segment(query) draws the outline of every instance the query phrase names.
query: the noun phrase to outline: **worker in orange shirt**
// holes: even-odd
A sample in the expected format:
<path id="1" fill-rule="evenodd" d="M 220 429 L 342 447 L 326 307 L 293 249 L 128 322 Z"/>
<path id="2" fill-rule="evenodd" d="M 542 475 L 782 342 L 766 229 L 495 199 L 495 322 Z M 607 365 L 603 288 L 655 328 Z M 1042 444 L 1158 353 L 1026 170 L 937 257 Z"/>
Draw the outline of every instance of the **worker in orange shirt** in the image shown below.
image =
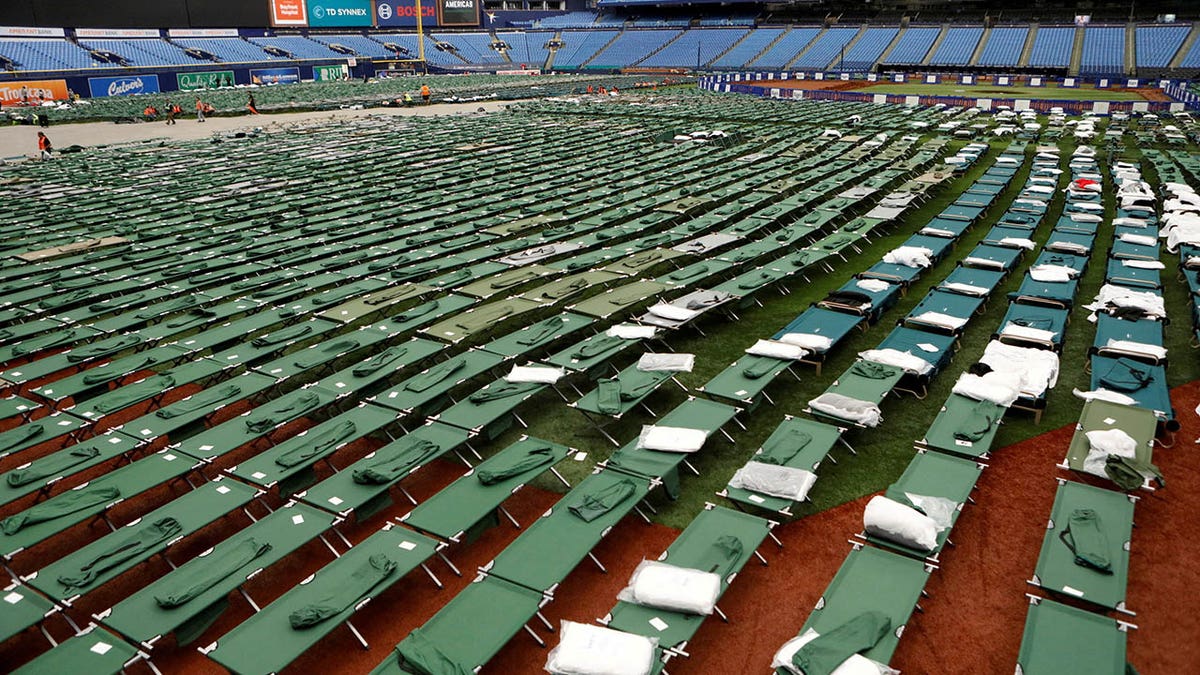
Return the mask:
<path id="1" fill-rule="evenodd" d="M 44 133 L 39 131 L 37 135 L 38 141 L 38 147 L 42 161 L 45 161 L 51 159 L 52 146 L 51 142 Z"/>
<path id="2" fill-rule="evenodd" d="M 425 105 L 429 105 L 431 101 L 431 90 L 427 84 L 422 84 L 421 89 L 421 95 L 425 104 Z"/>

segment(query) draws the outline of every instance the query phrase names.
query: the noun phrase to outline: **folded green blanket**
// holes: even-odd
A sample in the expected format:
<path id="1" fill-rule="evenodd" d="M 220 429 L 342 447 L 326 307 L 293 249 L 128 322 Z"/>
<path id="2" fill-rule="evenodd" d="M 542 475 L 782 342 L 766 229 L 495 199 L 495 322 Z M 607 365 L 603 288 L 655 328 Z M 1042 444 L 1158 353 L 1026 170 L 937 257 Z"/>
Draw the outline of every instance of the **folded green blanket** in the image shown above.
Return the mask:
<path id="1" fill-rule="evenodd" d="M 390 347 L 382 352 L 362 362 L 353 368 L 351 372 L 352 376 L 359 378 L 366 377 L 394 363 L 405 356 L 409 352 L 409 347 L 405 346 Z"/>
<path id="2" fill-rule="evenodd" d="M 167 314 L 185 310 L 194 307 L 199 304 L 199 300 L 194 296 L 185 296 L 161 305 L 152 305 L 147 311 L 136 314 L 135 318 L 146 320 Z"/>
<path id="3" fill-rule="evenodd" d="M 775 276 L 766 272 L 759 272 L 746 277 L 738 283 L 738 288 L 744 290 L 754 289 L 773 280 Z"/>
<path id="4" fill-rule="evenodd" d="M 568 298 L 586 289 L 591 285 L 587 279 L 581 278 L 566 284 L 541 292 L 538 297 L 548 300 L 559 301 Z"/>
<path id="5" fill-rule="evenodd" d="M 628 341 L 622 338 L 612 336 L 605 335 L 591 339 L 581 344 L 578 349 L 570 354 L 571 358 L 577 360 L 585 360 L 598 356 L 607 352 Z"/>
<path id="6" fill-rule="evenodd" d="M 406 279 L 416 277 L 438 269 L 438 264 L 433 262 L 427 262 L 419 264 L 408 266 L 402 269 L 392 270 L 390 276 L 395 279 Z M 461 270 L 467 272 L 469 277 L 469 270 Z"/>
<path id="7" fill-rule="evenodd" d="M 285 277 L 281 274 L 269 274 L 233 283 L 230 287 L 232 291 L 241 291 L 248 290 L 270 284 L 274 284 L 284 280 Z"/>
<path id="8" fill-rule="evenodd" d="M 142 342 L 141 336 L 131 334 L 81 347 L 68 352 L 66 356 L 68 362 L 75 364 L 94 359 L 105 357 Z"/>
<path id="9" fill-rule="evenodd" d="M 521 332 L 521 337 L 517 338 L 517 343 L 524 346 L 535 346 L 542 343 L 556 335 L 562 327 L 564 322 L 561 318 L 554 317 L 533 325 L 528 329 Z"/>
<path id="10" fill-rule="evenodd" d="M 179 328 L 208 321 L 216 316 L 216 313 L 209 310 L 199 309 L 194 309 L 174 319 L 165 322 L 165 325 L 170 328 Z"/>
<path id="11" fill-rule="evenodd" d="M 306 323 L 294 326 L 270 333 L 251 340 L 251 345 L 260 348 L 286 343 L 300 338 L 314 331 L 312 323 Z"/>
<path id="12" fill-rule="evenodd" d="M 383 485 L 390 484 L 404 475 L 413 467 L 418 465 L 440 450 L 440 446 L 430 441 L 406 436 L 377 451 L 371 462 L 363 467 L 355 470 L 352 475 L 353 481 L 360 484 L 376 484 Z"/>
<path id="13" fill-rule="evenodd" d="M 538 391 L 546 385 L 534 382 L 519 382 L 513 383 L 506 382 L 492 385 L 471 394 L 467 399 L 473 404 L 480 405 L 490 401 L 522 396 Z"/>
<path id="14" fill-rule="evenodd" d="M 469 332 L 483 329 L 504 320 L 516 311 L 515 305 L 505 304 L 477 312 L 465 313 L 461 321 L 455 322 L 454 326 Z"/>
<path id="15" fill-rule="evenodd" d="M 395 561 L 382 554 L 375 554 L 347 575 L 343 572 L 337 583 L 332 585 L 335 590 L 292 612 L 289 616 L 289 623 L 293 629 L 302 629 L 310 627 L 339 614 L 356 605 L 374 589 L 395 572 L 397 565 Z"/>
<path id="16" fill-rule="evenodd" d="M 175 403 L 168 407 L 157 410 L 154 415 L 161 419 L 170 419 L 189 414 L 198 410 L 210 407 L 222 401 L 233 399 L 242 393 L 241 387 L 232 384 L 228 384 L 212 389 L 207 389 L 194 395 L 189 399 Z"/>
<path id="17" fill-rule="evenodd" d="M 293 401 L 285 405 L 276 407 L 259 415 L 252 415 L 245 419 L 245 425 L 248 431 L 255 433 L 263 433 L 286 421 L 294 419 L 305 412 L 314 409 L 320 402 L 320 396 L 313 392 L 304 392 Z"/>
<path id="18" fill-rule="evenodd" d="M 756 355 L 748 355 L 743 361 L 742 375 L 748 379 L 758 379 L 770 373 L 773 369 L 779 365 L 781 359 L 777 359 Z"/>
<path id="19" fill-rule="evenodd" d="M 871 649 L 891 630 L 891 619 L 879 611 L 869 611 L 856 616 L 845 623 L 814 639 L 799 649 L 793 657 L 792 662 L 804 675 L 830 675 L 844 662 L 853 655 Z"/>
<path id="20" fill-rule="evenodd" d="M 523 270 L 522 273 L 513 275 L 509 278 L 496 280 L 489 283 L 489 288 L 498 290 L 515 286 L 537 277 L 537 273 L 532 270 Z"/>
<path id="21" fill-rule="evenodd" d="M 422 317 L 435 311 L 440 307 L 440 301 L 434 300 L 411 308 L 400 314 L 391 317 L 392 321 L 398 323 L 408 322 Z"/>
<path id="22" fill-rule="evenodd" d="M 569 506 L 568 510 L 577 517 L 586 522 L 591 522 L 605 515 L 634 494 L 636 486 L 632 480 L 626 478 L 594 492 L 583 495 L 578 502 Z"/>
<path id="23" fill-rule="evenodd" d="M 271 543 L 260 543 L 252 537 L 231 547 L 220 548 L 204 558 L 203 564 L 192 565 L 178 570 L 170 575 L 171 584 L 154 596 L 158 606 L 167 609 L 182 606 L 199 596 L 255 559 L 272 550 Z"/>
<path id="24" fill-rule="evenodd" d="M 96 506 L 112 502 L 120 496 L 120 489 L 100 487 L 102 488 L 88 488 L 70 491 L 50 500 L 35 505 L 26 510 L 0 521 L 0 530 L 7 535 L 11 535 L 28 526 L 51 520 Z"/>
<path id="25" fill-rule="evenodd" d="M 37 304 L 39 308 L 49 310 L 55 309 L 86 300 L 93 294 L 88 290 L 78 290 L 67 293 L 60 293 L 40 301 Z"/>
<path id="26" fill-rule="evenodd" d="M 1112 365 L 1108 371 L 1100 377 L 1100 384 L 1107 388 L 1117 391 L 1130 392 L 1139 390 L 1146 387 L 1154 381 L 1153 373 L 1150 368 L 1129 359 L 1120 358 Z"/>
<path id="27" fill-rule="evenodd" d="M 976 442 L 985 437 L 991 429 L 998 416 L 1003 414 L 1002 411 L 997 411 L 995 405 L 988 402 L 981 401 L 976 403 L 965 417 L 961 419 L 958 426 L 953 433 L 954 438 L 965 441 Z"/>
<path id="28" fill-rule="evenodd" d="M 725 576 L 731 572 L 744 553 L 744 544 L 738 537 L 731 535 L 722 535 L 711 543 L 691 567 L 704 571 L 717 574 L 724 580 Z"/>
<path id="29" fill-rule="evenodd" d="M 128 363 L 115 362 L 117 366 L 110 368 L 97 368 L 87 373 L 82 380 L 84 385 L 94 386 L 115 380 L 153 365 L 155 361 L 152 357 L 145 357 L 131 361 L 124 359 L 120 360 Z"/>
<path id="30" fill-rule="evenodd" d="M 313 307 L 318 308 L 326 307 L 338 304 L 350 298 L 366 292 L 365 288 L 355 285 L 351 285 L 313 298 L 310 303 Z"/>
<path id="31" fill-rule="evenodd" d="M 131 560 L 135 560 L 152 551 L 182 533 L 184 529 L 176 519 L 168 517 L 138 527 L 132 532 L 122 536 L 105 548 L 88 562 L 80 566 L 76 575 L 60 575 L 57 580 L 68 589 L 81 589 L 92 584 L 101 574 Z"/>
<path id="32" fill-rule="evenodd" d="M 302 350 L 293 362 L 293 366 L 305 370 L 321 365 L 333 357 L 356 349 L 361 343 L 357 340 L 351 339 L 339 340 L 319 348 Z"/>
<path id="33" fill-rule="evenodd" d="M 12 355 L 16 357 L 21 356 L 71 343 L 76 340 L 76 331 L 71 329 L 45 334 L 37 338 L 23 341 L 12 348 Z"/>
<path id="34" fill-rule="evenodd" d="M 1060 540 L 1074 553 L 1074 564 L 1092 569 L 1106 575 L 1112 574 L 1110 555 L 1111 548 L 1107 536 L 1102 527 L 1099 515 L 1092 509 L 1074 509 L 1069 516 L 1067 525 L 1059 534 Z"/>
<path id="35" fill-rule="evenodd" d="M 105 396 L 104 401 L 95 405 L 96 411 L 105 415 L 122 409 L 132 404 L 155 396 L 173 388 L 176 384 L 175 378 L 169 374 L 150 376 L 139 382 L 122 387 Z"/>
<path id="36" fill-rule="evenodd" d="M 622 412 L 622 385 L 619 378 L 602 378 L 597 383 L 597 409 L 602 413 L 611 415 L 615 415 Z"/>
<path id="37" fill-rule="evenodd" d="M 859 360 L 851 367 L 849 372 L 855 375 L 869 379 L 886 379 L 895 376 L 898 370 L 892 367 L 864 360 Z"/>
<path id="38" fill-rule="evenodd" d="M 93 447 L 85 447 L 77 446 L 67 450 L 61 451 L 38 460 L 26 467 L 12 470 L 5 475 L 5 481 L 11 487 L 17 488 L 36 483 L 61 475 L 66 470 L 74 466 L 85 463 L 99 455 L 99 450 Z"/>
<path id="39" fill-rule="evenodd" d="M 812 441 L 812 435 L 800 429 L 792 428 L 786 430 L 779 438 L 769 439 L 763 445 L 761 454 L 754 456 L 753 460 L 762 463 L 784 466 Z"/>
<path id="40" fill-rule="evenodd" d="M 483 485 L 493 485 L 536 468 L 550 465 L 554 459 L 553 449 L 548 445 L 536 445 L 526 449 L 517 456 L 500 461 L 496 461 L 488 468 L 481 468 L 476 474 Z"/>
<path id="41" fill-rule="evenodd" d="M 474 670 L 467 667 L 457 662 L 433 644 L 433 640 L 427 638 L 420 628 L 413 628 L 413 632 L 396 647 L 396 651 L 400 652 L 403 666 L 402 671 L 410 670 L 415 675 L 474 675 Z"/>
<path id="42" fill-rule="evenodd" d="M 3 438 L 0 438 L 0 452 L 4 452 L 14 448 L 22 447 L 32 440 L 45 434 L 45 425 L 40 422 L 32 422 L 21 426 L 16 429 L 14 433 L 6 433 Z"/>
<path id="43" fill-rule="evenodd" d="M 287 468 L 308 462 L 312 458 L 320 456 L 331 450 L 347 439 L 351 438 L 355 435 L 357 428 L 355 422 L 351 420 L 347 420 L 322 433 L 315 436 L 295 448 L 276 457 L 274 461 L 277 465 Z"/>
<path id="44" fill-rule="evenodd" d="M 403 384 L 403 389 L 414 392 L 423 392 L 434 387 L 464 368 L 466 363 L 464 358 L 455 358 L 432 367 L 425 372 L 412 377 Z"/>
<path id="45" fill-rule="evenodd" d="M 1162 487 L 1165 483 L 1162 473 L 1157 466 L 1147 461 L 1140 460 L 1134 457 L 1124 457 L 1110 454 L 1107 458 L 1105 466 L 1105 472 L 1107 476 L 1123 489 L 1129 491 L 1140 489 L 1148 478 Z"/>

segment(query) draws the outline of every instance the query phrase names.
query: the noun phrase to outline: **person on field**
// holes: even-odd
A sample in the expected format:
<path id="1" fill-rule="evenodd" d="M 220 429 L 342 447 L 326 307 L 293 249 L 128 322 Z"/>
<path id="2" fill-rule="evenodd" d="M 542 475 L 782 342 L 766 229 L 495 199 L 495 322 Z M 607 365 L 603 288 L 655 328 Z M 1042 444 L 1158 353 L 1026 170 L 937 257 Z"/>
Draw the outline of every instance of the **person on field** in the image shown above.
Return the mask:
<path id="1" fill-rule="evenodd" d="M 37 134 L 39 152 L 42 162 L 51 159 L 51 154 L 53 149 L 51 142 L 44 132 L 39 131 Z"/>
<path id="2" fill-rule="evenodd" d="M 248 102 L 246 107 L 252 114 L 256 115 L 260 114 L 256 106 L 256 102 L 254 97 L 251 92 L 248 96 Z"/>
<path id="3" fill-rule="evenodd" d="M 421 95 L 425 105 L 429 105 L 431 101 L 431 90 L 427 84 L 423 84 L 421 87 Z"/>
<path id="4" fill-rule="evenodd" d="M 202 123 L 205 122 L 205 115 L 206 105 L 198 95 L 195 100 L 195 107 L 198 123 Z"/>

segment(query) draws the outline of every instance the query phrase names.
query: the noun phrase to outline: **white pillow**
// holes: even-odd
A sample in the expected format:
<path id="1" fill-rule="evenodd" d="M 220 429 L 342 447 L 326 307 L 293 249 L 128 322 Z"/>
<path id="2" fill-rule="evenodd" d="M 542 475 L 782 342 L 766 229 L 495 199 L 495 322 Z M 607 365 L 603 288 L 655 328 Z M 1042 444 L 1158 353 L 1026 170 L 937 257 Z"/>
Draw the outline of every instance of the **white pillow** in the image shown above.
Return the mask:
<path id="1" fill-rule="evenodd" d="M 832 347 L 832 340 L 828 337 L 816 334 L 802 333 L 787 333 L 780 337 L 777 341 L 784 343 L 798 346 L 820 352 L 824 352 L 828 350 Z"/>
<path id="2" fill-rule="evenodd" d="M 648 675 L 653 669 L 658 639 L 639 636 L 602 627 L 572 622 L 563 620 L 561 624 L 559 645 L 550 652 L 545 667 L 546 671 L 555 675 Z"/>
<path id="3" fill-rule="evenodd" d="M 774 656 L 771 667 L 777 669 L 781 668 L 795 675 L 805 675 L 793 665 L 792 658 L 806 644 L 820 636 L 816 631 L 809 629 L 801 635 L 791 639 L 779 648 Z M 854 654 L 836 668 L 830 675 L 884 675 L 897 672 L 859 654 Z"/>
<path id="4" fill-rule="evenodd" d="M 756 355 L 780 359 L 797 360 L 804 358 L 809 352 L 799 346 L 782 342 L 760 339 L 752 346 L 744 351 L 748 354 Z"/>
<path id="5" fill-rule="evenodd" d="M 1165 358 L 1167 354 L 1167 349 L 1156 345 L 1131 341 L 1109 339 L 1106 344 L 1106 348 L 1150 356 L 1151 358 L 1161 359 Z"/>
<path id="6" fill-rule="evenodd" d="M 514 366 L 511 372 L 504 378 L 507 382 L 514 383 L 520 383 L 527 382 L 552 384 L 556 382 L 565 375 L 565 371 L 561 368 L 530 366 Z"/>
<path id="7" fill-rule="evenodd" d="M 914 320 L 919 322 L 952 329 L 959 329 L 967 323 L 967 319 L 937 312 L 928 311 L 913 317 Z"/>
<path id="8" fill-rule="evenodd" d="M 682 307 L 666 304 L 656 304 L 648 308 L 649 314 L 672 321 L 686 321 L 696 316 L 699 312 Z"/>
<path id="9" fill-rule="evenodd" d="M 645 353 L 639 359 L 636 369 L 646 372 L 691 372 L 694 366 L 695 358 L 694 354 L 674 353 L 663 354 L 659 353 Z"/>
<path id="10" fill-rule="evenodd" d="M 643 606 L 698 615 L 711 615 L 721 591 L 721 577 L 715 573 L 681 567 L 661 562 L 644 560 L 634 571 L 627 587 L 618 594 L 618 599 Z"/>
<path id="11" fill-rule="evenodd" d="M 870 292 L 875 292 L 875 293 L 887 291 L 891 286 L 890 284 L 884 281 L 876 279 L 859 279 L 855 284 L 857 287 Z"/>
<path id="12" fill-rule="evenodd" d="M 1099 476 L 1106 476 L 1105 466 L 1109 455 L 1130 458 L 1135 458 L 1137 443 L 1131 436 L 1121 429 L 1112 429 L 1087 431 L 1085 435 L 1089 444 L 1089 451 L 1084 462 L 1083 470 L 1088 473 Z"/>
<path id="13" fill-rule="evenodd" d="M 613 337 L 618 337 L 624 339 L 640 339 L 653 338 L 657 331 L 656 328 L 649 326 L 643 326 L 628 324 L 620 324 L 611 327 L 606 331 L 606 335 Z"/>
<path id="14" fill-rule="evenodd" d="M 644 425 L 641 433 L 637 442 L 637 448 L 674 452 L 689 453 L 699 451 L 707 439 L 707 434 L 703 430 L 679 427 L 652 425 Z"/>
<path id="15" fill-rule="evenodd" d="M 864 510 L 863 518 L 864 528 L 867 533 L 922 551 L 931 551 L 937 547 L 938 528 L 936 522 L 912 508 L 881 495 L 877 495 L 870 500 Z"/>

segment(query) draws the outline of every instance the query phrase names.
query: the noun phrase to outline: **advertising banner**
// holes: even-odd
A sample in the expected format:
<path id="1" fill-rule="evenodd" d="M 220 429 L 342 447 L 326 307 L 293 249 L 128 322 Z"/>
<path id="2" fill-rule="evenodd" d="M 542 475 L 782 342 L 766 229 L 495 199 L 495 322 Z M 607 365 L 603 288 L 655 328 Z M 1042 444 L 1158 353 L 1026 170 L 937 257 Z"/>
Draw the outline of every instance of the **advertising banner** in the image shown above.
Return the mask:
<path id="1" fill-rule="evenodd" d="M 270 0 L 270 16 L 272 26 L 308 26 L 308 21 L 305 0 Z"/>
<path id="2" fill-rule="evenodd" d="M 190 38 L 223 37 L 239 37 L 238 29 L 169 29 L 167 34 L 171 37 Z"/>
<path id="3" fill-rule="evenodd" d="M 101 77 L 88 79 L 90 93 L 92 97 L 124 96 L 142 94 L 157 93 L 161 92 L 157 75 L 140 75 L 135 76 Z"/>
<path id="4" fill-rule="evenodd" d="M 344 79 L 348 73 L 348 67 L 345 65 L 324 65 L 313 67 L 314 80 L 319 81 L 332 81 Z"/>
<path id="5" fill-rule="evenodd" d="M 65 30 L 61 28 L 29 27 L 0 27 L 0 37 L 65 37 Z"/>
<path id="6" fill-rule="evenodd" d="M 292 67 L 290 68 L 274 68 L 254 69 L 250 70 L 250 74 L 252 83 L 265 85 L 270 84 L 291 84 L 300 82 L 299 67 Z"/>
<path id="7" fill-rule="evenodd" d="M 80 38 L 113 38 L 117 39 L 126 38 L 160 38 L 160 31 L 156 29 L 89 29 L 81 28 L 75 30 L 76 36 Z"/>
<path id="8" fill-rule="evenodd" d="M 0 101 L 6 107 L 27 104 L 35 104 L 40 100 L 64 100 L 68 98 L 66 80 L 40 80 L 38 81 L 24 81 L 0 82 Z"/>
<path id="9" fill-rule="evenodd" d="M 373 23 L 372 7 L 369 0 L 307 0 L 307 8 L 309 27 L 371 27 Z"/>
<path id="10" fill-rule="evenodd" d="M 179 90 L 190 91 L 204 89 L 213 89 L 221 87 L 232 86 L 236 84 L 233 70 L 212 71 L 177 73 L 177 85 Z"/>
<path id="11" fill-rule="evenodd" d="M 480 22 L 479 5 L 478 0 L 435 0 L 437 4 L 439 24 L 443 26 L 478 26 Z"/>
<path id="12" fill-rule="evenodd" d="M 380 27 L 416 27 L 416 0 L 375 0 L 376 25 Z M 436 26 L 438 22 L 436 0 L 421 0 L 421 10 L 423 27 Z"/>

